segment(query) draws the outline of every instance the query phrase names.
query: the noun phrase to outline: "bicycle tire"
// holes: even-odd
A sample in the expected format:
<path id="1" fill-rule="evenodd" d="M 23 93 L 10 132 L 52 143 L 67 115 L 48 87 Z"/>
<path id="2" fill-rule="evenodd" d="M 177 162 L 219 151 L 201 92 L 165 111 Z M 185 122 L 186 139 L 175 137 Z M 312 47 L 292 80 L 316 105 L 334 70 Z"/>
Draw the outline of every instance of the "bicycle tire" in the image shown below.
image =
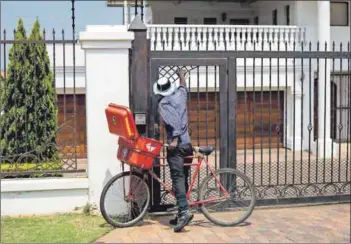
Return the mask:
<path id="1" fill-rule="evenodd" d="M 136 224 L 143 219 L 143 218 L 147 212 L 150 202 L 150 190 L 147 184 L 143 178 L 142 175 L 136 172 L 132 172 L 132 177 L 136 177 L 142 181 L 139 181 L 146 185 L 147 193 L 146 191 L 147 197 L 147 201 L 145 205 L 139 215 L 130 221 L 125 223 L 121 223 L 117 222 L 111 218 L 110 217 L 106 210 L 105 205 L 106 195 L 109 189 L 113 184 L 116 181 L 121 178 L 128 176 L 130 176 L 130 172 L 126 171 L 128 172 L 123 172 L 111 178 L 104 187 L 100 197 L 100 210 L 102 214 L 102 215 L 107 222 L 114 227 L 122 228 L 126 227 L 130 227 Z"/>
<path id="2" fill-rule="evenodd" d="M 213 223 L 220 226 L 225 226 L 225 227 L 238 225 L 250 217 L 255 207 L 256 203 L 256 196 L 255 189 L 251 181 L 246 175 L 239 171 L 234 169 L 228 168 L 223 168 L 225 169 L 220 169 L 213 172 L 217 175 L 223 173 L 231 173 L 238 176 L 242 179 L 243 179 L 252 193 L 252 197 L 248 209 L 244 215 L 240 218 L 239 219 L 229 223 L 216 219 L 213 215 L 211 215 L 205 206 L 205 204 L 201 204 L 200 207 L 201 212 L 205 215 L 205 217 Z M 206 193 L 207 187 L 207 183 L 212 179 L 213 175 L 211 174 L 206 177 L 202 182 L 200 186 L 199 193 L 199 200 L 202 201 L 204 200 L 204 194 Z"/>

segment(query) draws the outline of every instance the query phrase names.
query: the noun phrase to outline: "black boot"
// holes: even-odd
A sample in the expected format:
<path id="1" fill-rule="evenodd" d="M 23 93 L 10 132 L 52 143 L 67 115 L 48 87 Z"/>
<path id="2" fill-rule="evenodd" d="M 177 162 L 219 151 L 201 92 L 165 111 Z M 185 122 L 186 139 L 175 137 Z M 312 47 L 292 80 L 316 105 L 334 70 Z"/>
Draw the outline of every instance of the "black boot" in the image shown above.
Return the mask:
<path id="1" fill-rule="evenodd" d="M 179 232 L 193 219 L 194 215 L 188 210 L 183 213 L 179 213 L 181 214 L 179 215 L 176 227 L 174 228 L 174 232 Z"/>

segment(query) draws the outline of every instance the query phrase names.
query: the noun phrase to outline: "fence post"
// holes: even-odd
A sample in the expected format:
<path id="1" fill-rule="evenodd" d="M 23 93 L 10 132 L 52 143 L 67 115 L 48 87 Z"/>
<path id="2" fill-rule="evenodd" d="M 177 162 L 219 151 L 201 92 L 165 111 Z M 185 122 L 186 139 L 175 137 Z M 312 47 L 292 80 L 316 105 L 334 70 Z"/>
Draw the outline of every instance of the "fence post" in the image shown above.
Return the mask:
<path id="1" fill-rule="evenodd" d="M 110 178 L 120 172 L 120 165 L 117 160 L 116 156 L 117 150 L 117 137 L 109 133 L 108 127 L 105 115 L 105 110 L 109 103 L 115 103 L 129 107 L 129 49 L 134 38 L 134 34 L 127 31 L 127 26 L 87 26 L 86 30 L 80 33 L 81 48 L 85 51 L 86 85 L 87 134 L 89 191 L 89 202 L 93 205 L 99 205 L 99 200 L 102 189 Z"/>
<path id="2" fill-rule="evenodd" d="M 132 49 L 130 81 L 130 98 L 131 108 L 134 113 L 139 133 L 143 135 L 143 136 L 147 136 L 147 113 L 149 102 L 149 91 L 150 89 L 148 71 L 148 64 L 149 52 L 147 38 L 147 28 L 145 24 L 140 19 L 139 15 L 136 15 L 129 28 L 129 31 L 134 32 L 134 39 L 132 43 Z"/>

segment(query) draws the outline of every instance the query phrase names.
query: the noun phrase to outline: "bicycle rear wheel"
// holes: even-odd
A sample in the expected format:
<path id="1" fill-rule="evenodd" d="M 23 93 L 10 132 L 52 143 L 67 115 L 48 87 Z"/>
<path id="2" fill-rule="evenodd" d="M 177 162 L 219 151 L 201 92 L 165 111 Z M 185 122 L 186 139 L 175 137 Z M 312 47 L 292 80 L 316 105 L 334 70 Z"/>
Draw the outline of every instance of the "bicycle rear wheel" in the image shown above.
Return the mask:
<path id="1" fill-rule="evenodd" d="M 200 208 L 206 218 L 215 224 L 222 226 L 232 226 L 240 224 L 248 218 L 253 212 L 256 202 L 255 189 L 249 178 L 244 174 L 239 171 L 228 168 L 216 170 L 214 175 L 210 175 L 205 178 L 201 184 L 199 192 L 199 201 L 205 201 Z M 228 192 L 227 197 L 225 197 L 225 192 L 221 190 L 220 185 Z"/>
<path id="2" fill-rule="evenodd" d="M 150 201 L 150 192 L 147 184 L 140 174 L 133 172 L 123 172 L 111 178 L 103 189 L 100 199 L 100 210 L 105 220 L 114 227 L 129 227 L 134 225 L 141 220 L 142 220 L 147 211 Z"/>

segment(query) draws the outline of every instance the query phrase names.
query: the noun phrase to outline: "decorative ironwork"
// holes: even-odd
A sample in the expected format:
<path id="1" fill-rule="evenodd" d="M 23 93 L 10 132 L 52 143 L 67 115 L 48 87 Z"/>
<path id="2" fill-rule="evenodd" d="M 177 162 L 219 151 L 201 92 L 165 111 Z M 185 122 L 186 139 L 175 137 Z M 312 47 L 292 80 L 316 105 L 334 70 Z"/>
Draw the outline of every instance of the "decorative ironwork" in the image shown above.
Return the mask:
<path id="1" fill-rule="evenodd" d="M 326 52 L 319 50 L 319 42 L 316 46 L 318 51 L 313 51 L 311 42 L 305 46 L 303 42 L 299 47 L 295 43 L 292 51 L 288 51 L 288 44 L 283 50 L 277 51 L 153 51 L 149 52 L 153 69 L 158 68 L 158 77 L 172 77 L 179 66 L 187 67 L 189 76 L 186 82 L 189 88 L 188 101 L 188 110 L 189 126 L 192 130 L 192 142 L 196 145 L 216 145 L 217 150 L 207 160 L 217 168 L 226 167 L 235 167 L 247 175 L 255 185 L 258 202 L 265 204 L 273 204 L 281 202 L 299 202 L 325 200 L 350 201 L 351 181 L 349 173 L 351 169 L 351 139 L 350 135 L 351 127 L 351 86 L 350 53 L 340 51 Z M 175 199 L 160 188 L 161 206 L 175 204 Z M 160 170 L 161 179 L 171 186 L 168 166 Z M 219 62 L 224 59 L 228 65 L 225 77 L 218 72 L 220 66 Z M 327 91 L 326 81 L 330 79 L 334 81 L 336 87 Z M 319 97 L 320 93 L 331 92 L 331 105 L 325 97 Z M 209 174 L 205 168 L 200 171 L 199 182 Z M 239 190 L 244 190 L 244 186 L 237 185 L 238 191 L 237 198 L 244 197 Z M 327 63 L 333 63 L 332 71 L 326 71 Z M 165 132 L 161 130 L 160 140 L 164 140 Z M 197 198 L 197 191 L 190 198 Z M 319 81 L 314 79 L 316 72 Z M 329 107 L 333 111 L 329 116 Z M 319 131 L 321 125 L 324 131 Z"/>

